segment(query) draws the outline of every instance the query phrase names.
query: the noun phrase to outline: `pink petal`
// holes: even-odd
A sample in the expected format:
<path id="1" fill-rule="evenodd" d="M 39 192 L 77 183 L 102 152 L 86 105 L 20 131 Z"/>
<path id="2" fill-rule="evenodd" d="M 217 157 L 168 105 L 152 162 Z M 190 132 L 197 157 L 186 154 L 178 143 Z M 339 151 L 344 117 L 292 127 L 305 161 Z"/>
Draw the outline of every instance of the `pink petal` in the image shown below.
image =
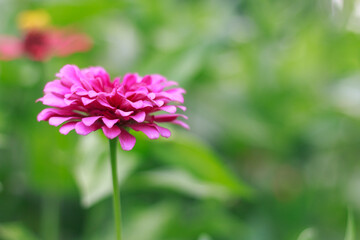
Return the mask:
<path id="1" fill-rule="evenodd" d="M 39 121 L 48 121 L 50 117 L 54 116 L 55 115 L 61 115 L 63 116 L 67 114 L 71 114 L 73 113 L 69 112 L 63 110 L 52 108 L 47 108 L 43 110 L 38 114 L 37 119 Z"/>
<path id="2" fill-rule="evenodd" d="M 130 86 L 134 85 L 137 81 L 137 79 L 140 77 L 136 74 L 126 74 L 123 79 L 123 84 L 126 86 Z"/>
<path id="3" fill-rule="evenodd" d="M 66 98 L 64 98 L 64 101 L 67 106 L 69 106 L 75 102 L 77 101 L 75 99 L 71 100 L 70 100 Z"/>
<path id="4" fill-rule="evenodd" d="M 45 85 L 44 90 L 45 93 L 49 93 L 52 92 L 64 95 L 68 92 L 69 92 L 69 88 L 68 88 L 63 85 L 62 85 L 60 80 L 55 80 L 50 82 L 49 82 Z"/>
<path id="5" fill-rule="evenodd" d="M 83 122 L 77 122 L 75 126 L 75 129 L 76 133 L 82 135 L 86 135 L 92 132 L 97 130 L 98 128 L 99 130 L 99 126 L 94 124 L 95 125 L 90 126 L 86 126 Z"/>
<path id="6" fill-rule="evenodd" d="M 184 115 L 180 114 L 169 114 L 165 115 L 157 115 L 153 116 L 154 121 L 161 122 L 170 122 L 177 119 L 179 117 L 183 117 L 184 119 L 188 119 L 188 117 Z"/>
<path id="7" fill-rule="evenodd" d="M 112 139 L 118 136 L 119 136 L 119 135 L 121 131 L 118 126 L 114 126 L 111 128 L 106 127 L 108 126 L 102 126 L 102 131 L 103 129 L 104 134 L 107 138 Z"/>
<path id="8" fill-rule="evenodd" d="M 91 117 L 86 117 L 82 118 L 82 122 L 83 122 L 85 126 L 90 126 L 94 124 L 100 117 L 101 119 L 101 116 L 93 116 Z"/>
<path id="9" fill-rule="evenodd" d="M 176 106 L 172 105 L 165 105 L 167 106 L 163 106 L 158 109 L 169 113 L 175 113 L 177 111 Z"/>
<path id="10" fill-rule="evenodd" d="M 43 104 L 46 105 L 54 107 L 59 107 L 59 108 L 68 106 L 64 101 L 64 99 L 54 95 L 50 93 L 48 94 L 46 94 L 42 99 Z"/>
<path id="11" fill-rule="evenodd" d="M 142 106 L 144 105 L 142 100 L 141 100 L 134 102 L 133 102 L 129 100 L 126 101 L 134 108 L 137 109 L 144 107 Z"/>
<path id="12" fill-rule="evenodd" d="M 157 128 L 157 129 L 162 137 L 169 138 L 171 135 L 171 131 L 169 129 L 159 126 L 155 124 L 152 125 L 156 128 Z"/>
<path id="13" fill-rule="evenodd" d="M 173 102 L 174 101 L 182 103 L 184 102 L 184 99 L 182 94 L 186 93 L 186 91 L 184 89 L 180 88 L 173 88 L 175 89 L 170 89 L 164 92 L 171 94 L 171 98 Z"/>
<path id="14" fill-rule="evenodd" d="M 71 130 L 75 129 L 75 124 L 76 126 L 77 122 L 69 122 L 67 123 L 66 123 L 60 127 L 59 132 L 62 134 L 67 135 Z"/>
<path id="15" fill-rule="evenodd" d="M 95 97 L 99 94 L 98 93 L 92 90 L 91 89 L 88 93 L 88 96 L 91 98 Z"/>
<path id="16" fill-rule="evenodd" d="M 81 98 L 82 103 L 86 106 L 90 104 L 96 100 L 97 99 L 91 99 L 84 97 Z"/>
<path id="17" fill-rule="evenodd" d="M 127 151 L 131 150 L 134 146 L 136 141 L 136 138 L 125 130 L 123 129 L 121 129 L 121 134 L 120 132 L 119 138 L 120 144 L 123 150 Z"/>
<path id="18" fill-rule="evenodd" d="M 139 112 L 133 116 L 129 117 L 135 120 L 136 122 L 140 122 L 138 123 L 144 122 L 146 116 L 145 112 Z"/>
<path id="19" fill-rule="evenodd" d="M 0 60 L 3 60 L 7 61 L 12 60 L 18 58 L 22 55 L 23 51 L 22 44 L 21 40 L 15 37 L 9 36 L 0 36 Z"/>
<path id="20" fill-rule="evenodd" d="M 58 126 L 65 122 L 69 120 L 74 119 L 74 117 L 51 117 L 49 120 L 49 124 L 54 126 Z"/>
<path id="21" fill-rule="evenodd" d="M 105 96 L 101 95 L 102 96 L 98 96 L 97 101 L 99 104 L 107 108 L 114 109 L 115 109 L 115 107 L 111 106 Z"/>
<path id="22" fill-rule="evenodd" d="M 115 124 L 120 120 L 118 119 L 110 119 L 103 117 L 102 120 L 104 123 L 108 128 L 112 128 L 114 125 Z"/>
<path id="23" fill-rule="evenodd" d="M 155 99 L 156 95 L 156 94 L 152 92 L 148 94 L 147 97 L 152 100 Z"/>
<path id="24" fill-rule="evenodd" d="M 146 135 L 151 139 L 155 139 L 159 138 L 159 131 L 154 127 L 147 124 L 132 124 L 134 125 L 129 125 L 129 127 L 136 131 L 140 131 L 144 133 Z"/>
<path id="25" fill-rule="evenodd" d="M 183 111 L 186 111 L 187 108 L 185 106 L 179 105 L 180 106 L 176 106 Z"/>
<path id="26" fill-rule="evenodd" d="M 184 128 L 189 130 L 190 129 L 189 125 L 179 120 L 175 120 L 170 123 L 172 123 L 183 127 Z"/>
<path id="27" fill-rule="evenodd" d="M 134 111 L 123 111 L 119 109 L 118 109 L 114 112 L 118 115 L 120 115 L 124 117 L 127 116 L 131 115 L 133 112 Z"/>
<path id="28" fill-rule="evenodd" d="M 138 88 L 134 91 L 129 91 L 125 93 L 125 97 L 134 101 L 134 99 L 136 99 L 143 98 L 147 96 L 149 91 L 148 90 L 148 89 L 144 87 L 139 87 L 141 88 Z"/>
<path id="29" fill-rule="evenodd" d="M 61 80 L 62 84 L 63 84 L 68 87 L 70 87 L 75 83 L 80 83 L 80 81 L 79 81 L 81 73 L 79 68 L 75 65 L 68 65 L 70 64 L 66 65 L 61 69 L 57 75 Z"/>
<path id="30" fill-rule="evenodd" d="M 90 38 L 86 35 L 81 33 L 74 33 L 69 30 L 66 29 L 66 30 L 59 31 L 61 30 L 53 31 L 52 38 L 52 47 L 55 54 L 59 56 L 66 56 L 72 54 L 76 52 L 83 52 L 87 51 L 91 48 L 92 44 L 92 42 Z"/>
<path id="31" fill-rule="evenodd" d="M 178 83 L 174 81 L 166 81 L 168 82 L 164 83 L 164 87 L 174 86 L 178 86 Z"/>
<path id="32" fill-rule="evenodd" d="M 143 83 L 148 84 L 146 85 L 151 85 L 152 83 L 152 79 L 151 75 L 147 75 L 143 77 L 142 82 Z"/>
<path id="33" fill-rule="evenodd" d="M 165 102 L 162 100 L 156 100 L 153 102 L 155 102 L 158 107 L 159 107 L 163 106 Z"/>

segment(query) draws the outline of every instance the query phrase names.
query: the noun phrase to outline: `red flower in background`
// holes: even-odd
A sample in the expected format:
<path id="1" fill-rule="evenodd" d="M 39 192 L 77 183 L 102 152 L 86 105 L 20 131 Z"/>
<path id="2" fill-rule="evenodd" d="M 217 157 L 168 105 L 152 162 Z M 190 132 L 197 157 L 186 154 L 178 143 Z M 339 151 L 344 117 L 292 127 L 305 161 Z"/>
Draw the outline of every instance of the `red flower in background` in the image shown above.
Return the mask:
<path id="1" fill-rule="evenodd" d="M 23 30 L 23 34 L 21 38 L 17 38 L 13 36 L 0 36 L 0 60 L 4 60 L 7 61 L 19 58 L 25 56 L 35 61 L 45 61 L 53 57 L 63 57 L 78 52 L 84 52 L 89 50 L 92 45 L 91 39 L 85 34 L 76 32 L 75 30 L 68 28 L 58 29 L 49 27 L 49 17 L 46 12 L 40 10 L 36 11 L 31 11 L 20 14 L 19 23 L 19 27 Z"/>

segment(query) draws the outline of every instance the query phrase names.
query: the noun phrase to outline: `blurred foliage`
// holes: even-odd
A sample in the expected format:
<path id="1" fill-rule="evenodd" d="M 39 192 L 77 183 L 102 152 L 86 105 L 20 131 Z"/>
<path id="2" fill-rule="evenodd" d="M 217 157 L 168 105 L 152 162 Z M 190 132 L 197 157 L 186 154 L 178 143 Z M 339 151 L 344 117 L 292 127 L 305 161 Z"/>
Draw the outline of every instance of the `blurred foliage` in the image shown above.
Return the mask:
<path id="1" fill-rule="evenodd" d="M 356 238 L 356 233 L 354 221 L 353 213 L 349 210 L 348 216 L 347 227 L 346 231 L 345 240 L 355 240 Z"/>
<path id="2" fill-rule="evenodd" d="M 41 96 L 45 83 L 54 79 L 55 73 L 65 64 L 76 64 L 82 67 L 101 65 L 110 71 L 113 77 L 129 72 L 137 72 L 141 74 L 160 73 L 177 82 L 188 91 L 185 98 L 191 131 L 173 128 L 173 138 L 153 141 L 148 140 L 141 134 L 136 134 L 137 143 L 133 151 L 119 153 L 120 178 L 125 237 L 129 240 L 236 240 L 241 239 L 252 240 L 334 240 L 343 239 L 347 228 L 346 239 L 353 239 L 360 212 L 360 147 L 360 18 L 354 7 L 355 1 L 326 0 L 316 1 L 227 0 L 107 1 L 81 1 L 0 0 L 0 34 L 21 36 L 16 24 L 16 15 L 26 9 L 44 9 L 50 13 L 54 26 L 74 26 L 93 37 L 95 45 L 88 53 L 78 53 L 66 58 L 57 58 L 43 64 L 36 63 L 26 59 L 0 63 L 0 239 L 74 239 L 114 239 L 107 140 L 96 133 L 84 137 L 71 133 L 64 137 L 55 127 L 36 122 L 36 116 L 44 106 L 34 101 Z M 347 220 L 347 207 L 353 209 Z"/>

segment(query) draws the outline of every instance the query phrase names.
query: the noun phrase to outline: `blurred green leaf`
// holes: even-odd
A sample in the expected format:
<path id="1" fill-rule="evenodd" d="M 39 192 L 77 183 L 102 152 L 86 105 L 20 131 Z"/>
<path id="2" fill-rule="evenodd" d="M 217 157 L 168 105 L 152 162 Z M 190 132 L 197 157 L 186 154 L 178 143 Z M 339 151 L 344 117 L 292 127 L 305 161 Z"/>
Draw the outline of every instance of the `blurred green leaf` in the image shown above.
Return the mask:
<path id="1" fill-rule="evenodd" d="M 92 134 L 81 138 L 78 148 L 78 152 L 76 162 L 74 168 L 74 176 L 80 189 L 82 206 L 89 207 L 107 196 L 112 194 L 111 170 L 109 156 L 109 148 L 107 139 L 102 138 L 96 134 Z M 126 178 L 131 174 L 138 164 L 137 157 L 130 152 L 119 151 L 117 152 L 118 166 L 118 172 L 120 186 Z"/>
<path id="2" fill-rule="evenodd" d="M 19 223 L 7 223 L 5 224 L 1 224 L 0 227 L 0 239 L 3 240 L 39 240 L 39 238 L 35 237 L 32 233 L 21 224 Z"/>
<path id="3" fill-rule="evenodd" d="M 149 185 L 152 187 L 157 187 L 166 189 L 170 190 L 174 190 L 194 197 L 201 198 L 212 198 L 220 200 L 228 200 L 232 195 L 232 191 L 228 188 L 223 185 L 211 183 L 197 178 L 187 172 L 188 171 L 177 169 L 163 169 L 159 170 L 148 171 L 144 173 L 141 173 L 140 177 L 145 185 Z"/>
<path id="4" fill-rule="evenodd" d="M 199 179 L 200 182 L 205 182 L 211 185 L 221 186 L 227 189 L 233 195 L 244 197 L 250 197 L 253 191 L 244 183 L 234 176 L 232 172 L 227 169 L 223 164 L 221 159 L 200 139 L 192 134 L 183 132 L 184 133 L 174 132 L 172 139 L 159 141 L 152 150 L 156 158 L 168 164 L 179 168 L 193 175 L 195 179 Z M 185 179 L 184 176 L 183 174 L 181 179 Z"/>
<path id="5" fill-rule="evenodd" d="M 162 236 L 167 229 L 167 225 L 169 225 L 171 221 L 170 220 L 175 217 L 176 212 L 175 207 L 167 202 L 163 202 L 149 208 L 143 209 L 136 214 L 132 217 L 124 228 L 124 239 L 133 240 L 156 240 L 163 239 Z"/>
<path id="6" fill-rule="evenodd" d="M 199 240 L 212 240 L 212 238 L 207 234 L 201 234 L 198 239 Z"/>
<path id="7" fill-rule="evenodd" d="M 297 240 L 316 240 L 317 238 L 317 234 L 315 229 L 313 228 L 308 228 L 304 230 L 303 230 L 299 236 Z"/>
<path id="8" fill-rule="evenodd" d="M 355 227 L 354 218 L 352 210 L 349 209 L 348 214 L 347 226 L 346 228 L 345 239 L 343 240 L 356 240 L 356 234 Z"/>

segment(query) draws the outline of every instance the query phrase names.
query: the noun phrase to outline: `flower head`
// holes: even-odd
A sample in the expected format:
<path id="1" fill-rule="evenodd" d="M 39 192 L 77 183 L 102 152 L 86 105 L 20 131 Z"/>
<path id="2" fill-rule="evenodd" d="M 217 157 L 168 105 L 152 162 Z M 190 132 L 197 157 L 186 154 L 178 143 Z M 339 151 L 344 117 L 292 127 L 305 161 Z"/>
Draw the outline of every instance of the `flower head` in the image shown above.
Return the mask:
<path id="1" fill-rule="evenodd" d="M 4 60 L 7 61 L 19 58 L 19 57 L 26 56 L 35 61 L 45 61 L 55 56 L 63 57 L 78 52 L 84 52 L 89 50 L 92 45 L 91 39 L 86 35 L 75 31 L 69 28 L 64 28 L 58 29 L 49 26 L 50 18 L 46 12 L 42 10 L 38 10 L 34 11 L 28 11 L 21 13 L 18 21 L 19 27 L 22 31 L 22 37 L 19 38 L 11 36 L 0 36 L 0 60 Z"/>
<path id="2" fill-rule="evenodd" d="M 45 96 L 39 99 L 43 104 L 52 107 L 43 110 L 37 117 L 38 121 L 49 121 L 49 124 L 56 126 L 62 125 L 59 131 L 63 134 L 67 134 L 72 130 L 81 135 L 86 135 L 101 128 L 107 138 L 112 139 L 118 137 L 122 148 L 125 150 L 131 150 L 135 144 L 135 137 L 128 132 L 129 129 L 142 132 L 147 135 L 150 139 L 156 139 L 160 136 L 166 137 L 170 137 L 171 132 L 167 129 L 158 125 L 158 123 L 166 122 L 176 124 L 188 129 L 187 124 L 177 119 L 180 117 L 187 119 L 186 115 L 176 114 L 178 108 L 185 111 L 185 107 L 181 105 L 184 101 L 183 96 L 185 90 L 181 88 L 168 88 L 178 84 L 172 81 L 167 81 L 165 77 L 155 74 L 141 77 L 137 74 L 126 74 L 121 81 L 120 78 L 115 78 L 113 82 L 106 71 L 101 67 L 92 67 L 84 69 L 80 69 L 76 66 L 72 65 L 65 65 L 57 75 L 57 79 L 46 84 L 44 90 Z"/>

